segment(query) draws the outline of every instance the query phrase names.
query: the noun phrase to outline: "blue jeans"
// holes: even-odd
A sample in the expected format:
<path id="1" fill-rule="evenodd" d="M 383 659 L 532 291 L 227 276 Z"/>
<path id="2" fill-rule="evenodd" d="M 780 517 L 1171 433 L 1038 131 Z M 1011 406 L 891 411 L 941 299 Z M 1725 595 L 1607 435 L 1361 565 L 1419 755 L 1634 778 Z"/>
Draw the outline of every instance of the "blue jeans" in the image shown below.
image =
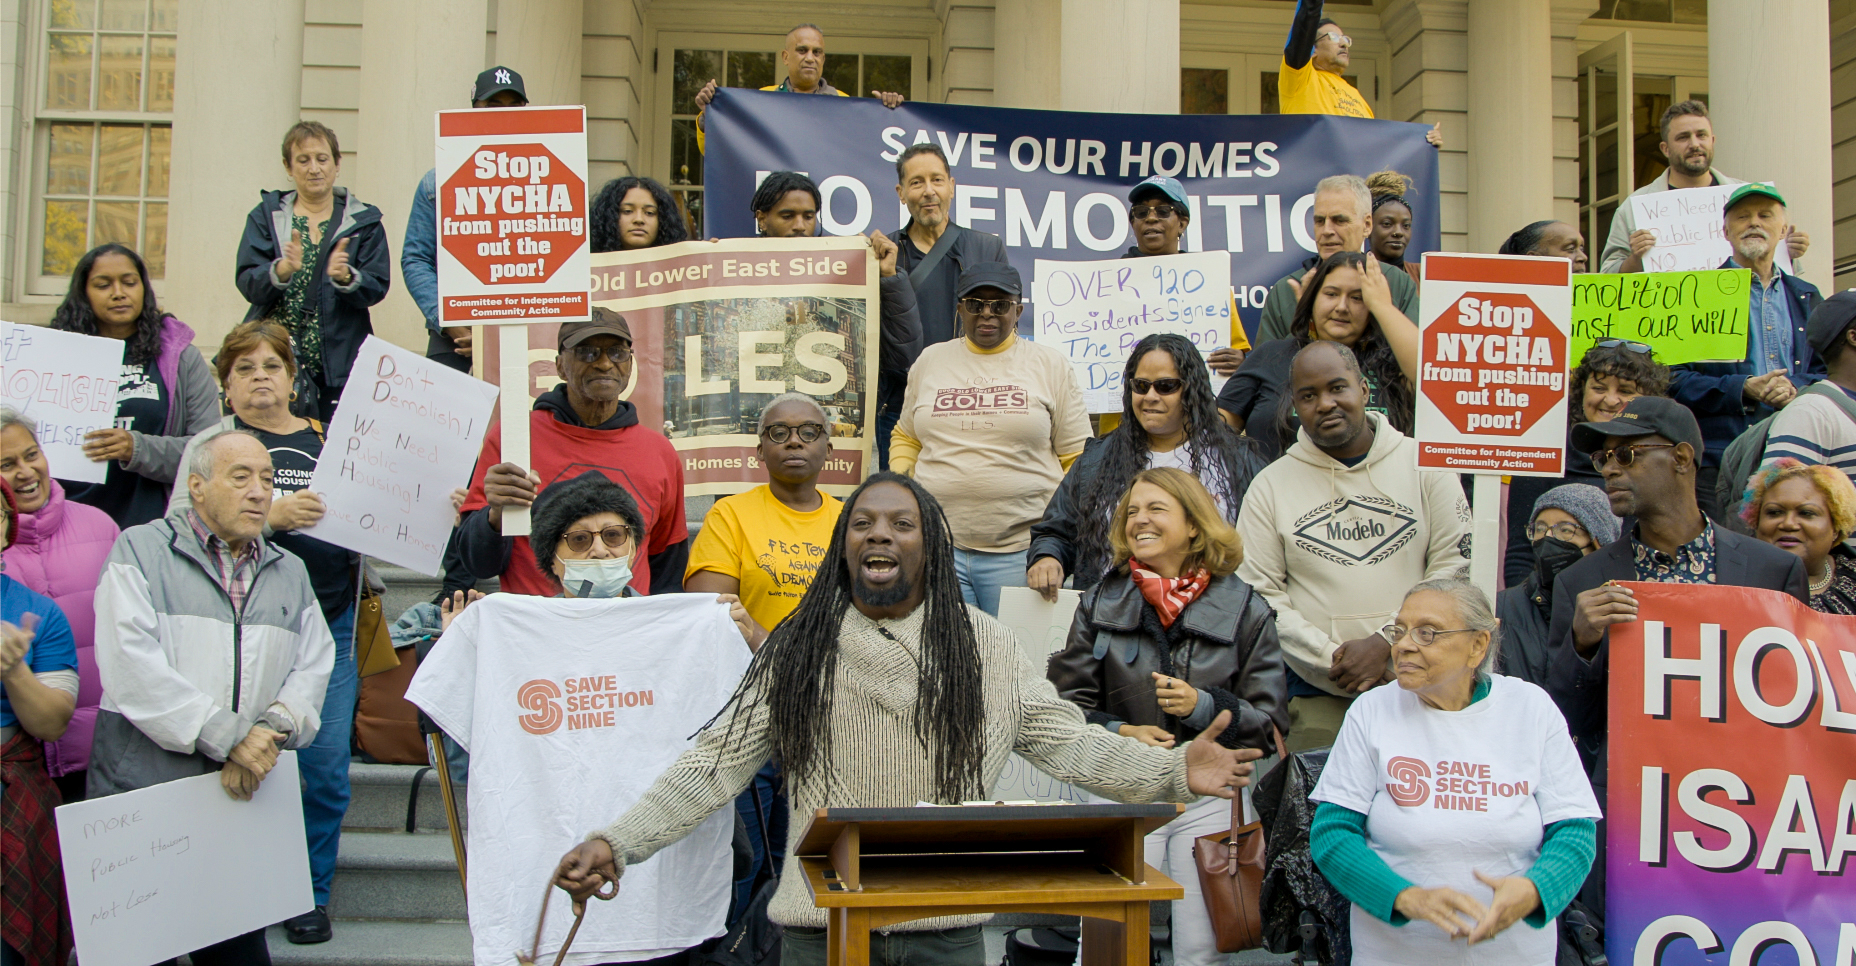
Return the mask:
<path id="1" fill-rule="evenodd" d="M 996 617 L 999 609 L 1000 590 L 1005 587 L 1026 587 L 1026 555 L 1023 551 L 1000 553 L 981 552 L 956 547 L 954 562 L 962 596 L 966 603 L 975 606 Z"/>
<path id="2" fill-rule="evenodd" d="M 885 407 L 879 409 L 877 416 L 877 453 L 879 470 L 888 470 L 890 441 L 891 435 L 899 421 L 900 414 L 899 409 Z"/>
<path id="3" fill-rule="evenodd" d="M 321 726 L 310 746 L 297 752 L 306 835 L 315 904 L 327 906 L 336 865 L 342 821 L 350 800 L 349 770 L 353 720 L 358 688 L 358 677 L 353 648 L 355 609 L 352 604 L 329 624 L 336 644 L 336 656 L 321 711 Z"/>

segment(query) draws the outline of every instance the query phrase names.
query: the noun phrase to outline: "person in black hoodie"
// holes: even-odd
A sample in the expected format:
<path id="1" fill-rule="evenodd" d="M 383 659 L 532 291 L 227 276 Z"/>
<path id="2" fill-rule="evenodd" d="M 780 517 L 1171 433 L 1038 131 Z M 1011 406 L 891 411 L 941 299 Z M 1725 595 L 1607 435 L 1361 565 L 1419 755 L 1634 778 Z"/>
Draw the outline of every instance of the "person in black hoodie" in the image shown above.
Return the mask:
<path id="1" fill-rule="evenodd" d="M 336 133 L 318 122 L 302 120 L 286 132 L 282 150 L 284 167 L 297 186 L 294 190 L 261 192 L 261 201 L 249 214 L 237 257 L 235 284 L 251 306 L 244 320 L 281 318 L 292 334 L 296 356 L 307 379 L 298 379 L 300 397 L 314 386 L 314 411 L 308 398 L 299 399 L 292 411 L 329 421 L 362 342 L 372 331 L 369 308 L 384 299 L 391 285 L 391 255 L 379 209 L 359 200 L 346 188 L 336 186 L 341 156 Z"/>

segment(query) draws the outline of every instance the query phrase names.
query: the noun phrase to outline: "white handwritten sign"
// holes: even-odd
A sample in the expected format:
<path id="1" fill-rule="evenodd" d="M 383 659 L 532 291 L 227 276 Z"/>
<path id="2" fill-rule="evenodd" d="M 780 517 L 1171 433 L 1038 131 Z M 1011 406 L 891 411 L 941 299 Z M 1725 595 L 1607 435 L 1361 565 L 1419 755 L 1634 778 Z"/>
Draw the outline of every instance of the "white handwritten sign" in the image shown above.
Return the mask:
<path id="1" fill-rule="evenodd" d="M 117 407 L 117 393 L 126 345 L 124 341 L 0 321 L 0 384 L 5 404 L 36 421 L 38 440 L 55 478 L 82 483 L 103 483 L 109 464 L 89 461 L 81 452 L 84 434 L 113 426 Z"/>
<path id="2" fill-rule="evenodd" d="M 1033 307 L 1036 315 L 1034 340 L 1061 349 L 1074 365 L 1090 413 L 1120 413 L 1122 373 L 1132 347 L 1148 334 L 1167 332 L 1186 334 L 1204 356 L 1229 345 L 1232 302 L 1229 253 L 1218 251 L 1143 258 L 1080 262 L 1038 259 L 1034 262 Z"/>
<path id="3" fill-rule="evenodd" d="M 1653 231 L 1657 245 L 1643 256 L 1643 272 L 1708 270 L 1720 268 L 1732 254 L 1732 246 L 1725 233 L 1723 206 L 1727 198 L 1739 185 L 1719 185 L 1634 195 L 1628 199 L 1633 208 L 1637 229 Z M 1782 240 L 1776 240 L 1776 263 L 1788 273 L 1793 270 L 1788 248 Z"/>
<path id="4" fill-rule="evenodd" d="M 321 540 L 430 575 L 437 575 L 454 518 L 449 492 L 469 482 L 497 394 L 496 387 L 414 354 L 372 335 L 363 344 L 333 419 L 310 487 L 326 501 L 326 516 L 308 531 Z"/>
<path id="5" fill-rule="evenodd" d="M 78 957 L 85 966 L 145 966 L 264 927 L 310 910 L 313 902 L 295 751 L 283 752 L 250 801 L 235 801 L 224 791 L 217 773 L 163 783 L 139 790 L 57 807 L 56 821 Z"/>
<path id="6" fill-rule="evenodd" d="M 1063 648 L 1081 596 L 1079 591 L 1059 589 L 1057 602 L 1048 602 L 1036 591 L 1022 587 L 1001 589 L 998 619 L 1013 630 L 1024 653 L 1035 667 L 1044 668 L 1050 656 Z M 1083 791 L 1044 773 L 1018 755 L 1012 754 L 992 791 L 993 800 L 1083 803 L 1091 800 Z"/>

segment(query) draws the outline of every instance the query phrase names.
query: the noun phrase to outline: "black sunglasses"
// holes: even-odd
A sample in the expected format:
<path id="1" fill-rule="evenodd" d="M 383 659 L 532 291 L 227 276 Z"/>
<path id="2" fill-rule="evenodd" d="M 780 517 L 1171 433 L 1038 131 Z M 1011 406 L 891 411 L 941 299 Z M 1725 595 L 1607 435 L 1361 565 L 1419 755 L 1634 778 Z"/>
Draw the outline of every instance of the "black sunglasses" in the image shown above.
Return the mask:
<path id="1" fill-rule="evenodd" d="M 608 549 L 619 549 L 631 538 L 631 530 L 628 526 L 615 524 L 605 527 L 596 533 Z M 565 532 L 561 538 L 574 553 L 586 553 L 591 547 L 596 531 L 583 529 Z"/>
<path id="2" fill-rule="evenodd" d="M 593 364 L 603 355 L 610 359 L 615 365 L 623 363 L 633 357 L 632 349 L 629 344 L 604 347 L 586 344 L 580 344 L 570 350 L 576 360 L 585 364 Z"/>
<path id="3" fill-rule="evenodd" d="M 1636 453 L 1641 450 L 1672 448 L 1678 444 L 1631 444 L 1610 449 L 1595 450 L 1590 456 L 1595 469 L 1602 469 L 1608 461 L 1615 459 L 1619 467 L 1630 467 L 1634 462 Z"/>
<path id="4" fill-rule="evenodd" d="M 1132 220 L 1145 220 L 1151 212 L 1153 217 L 1163 220 L 1177 213 L 1183 213 L 1177 206 L 1166 204 L 1158 204 L 1156 205 L 1135 205 L 1130 210 L 1130 215 Z"/>
<path id="5" fill-rule="evenodd" d="M 997 317 L 1002 317 L 1019 304 L 1015 299 L 986 300 L 974 298 L 960 298 L 959 307 L 970 314 L 975 315 L 989 315 Z"/>
<path id="6" fill-rule="evenodd" d="M 783 424 L 771 424 L 762 429 L 762 435 L 772 442 L 778 444 L 787 442 L 796 433 L 801 441 L 808 444 L 816 441 L 826 433 L 826 426 L 816 423 L 805 423 L 798 426 L 791 426 Z"/>
<path id="7" fill-rule="evenodd" d="M 1622 348 L 1637 354 L 1648 354 L 1652 351 L 1650 346 L 1635 341 L 1618 339 L 1608 339 L 1595 342 L 1593 348 Z"/>
<path id="8" fill-rule="evenodd" d="M 1179 393 L 1183 387 L 1183 379 L 1172 377 L 1155 380 L 1150 380 L 1142 378 L 1136 378 L 1129 380 L 1129 386 L 1134 395 L 1145 395 L 1152 391 L 1163 396 L 1169 396 Z"/>

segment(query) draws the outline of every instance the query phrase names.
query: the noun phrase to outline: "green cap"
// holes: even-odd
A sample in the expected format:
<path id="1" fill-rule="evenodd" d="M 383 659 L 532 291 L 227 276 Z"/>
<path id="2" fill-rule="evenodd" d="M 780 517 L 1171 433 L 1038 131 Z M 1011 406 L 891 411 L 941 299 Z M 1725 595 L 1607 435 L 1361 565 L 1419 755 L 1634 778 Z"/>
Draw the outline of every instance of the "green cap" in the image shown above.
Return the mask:
<path id="1" fill-rule="evenodd" d="M 1782 205 L 1787 204 L 1783 196 L 1771 185 L 1754 182 L 1740 185 L 1730 194 L 1723 208 L 1723 213 L 1731 209 L 1744 199 L 1750 196 L 1758 195 L 1770 198 Z"/>

